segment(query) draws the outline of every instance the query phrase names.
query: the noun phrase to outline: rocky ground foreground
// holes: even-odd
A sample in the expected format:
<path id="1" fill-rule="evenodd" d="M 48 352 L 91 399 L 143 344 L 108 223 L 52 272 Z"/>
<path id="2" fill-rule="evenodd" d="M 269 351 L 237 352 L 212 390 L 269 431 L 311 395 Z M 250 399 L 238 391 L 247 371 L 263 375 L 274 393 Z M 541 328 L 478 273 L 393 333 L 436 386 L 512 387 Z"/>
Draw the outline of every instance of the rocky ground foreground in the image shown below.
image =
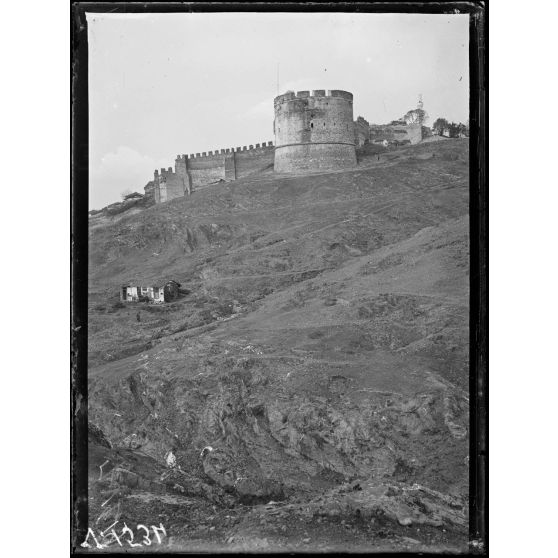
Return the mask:
<path id="1" fill-rule="evenodd" d="M 89 535 L 82 551 L 251 551 L 466 551 L 468 547 L 468 324 L 469 314 L 468 141 L 446 140 L 377 155 L 362 154 L 358 169 L 299 177 L 263 175 L 205 188 L 188 197 L 131 213 L 90 218 L 89 351 Z M 190 294 L 162 306 L 118 303 L 120 284 L 159 284 L 166 279 L 177 279 Z"/>

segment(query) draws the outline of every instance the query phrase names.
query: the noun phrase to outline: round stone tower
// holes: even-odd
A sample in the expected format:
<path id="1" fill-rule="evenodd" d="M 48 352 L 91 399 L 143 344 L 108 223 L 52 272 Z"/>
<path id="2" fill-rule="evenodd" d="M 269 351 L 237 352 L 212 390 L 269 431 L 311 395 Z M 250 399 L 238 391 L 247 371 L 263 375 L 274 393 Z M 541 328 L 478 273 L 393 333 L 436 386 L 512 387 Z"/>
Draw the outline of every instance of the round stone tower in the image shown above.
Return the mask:
<path id="1" fill-rule="evenodd" d="M 279 172 L 298 172 L 334 169 L 352 167 L 356 165 L 355 141 L 353 115 L 353 95 L 349 92 L 338 90 L 314 90 L 310 95 L 309 91 L 290 92 L 277 96 L 274 100 L 275 118 L 274 123 L 275 145 L 274 171 Z"/>

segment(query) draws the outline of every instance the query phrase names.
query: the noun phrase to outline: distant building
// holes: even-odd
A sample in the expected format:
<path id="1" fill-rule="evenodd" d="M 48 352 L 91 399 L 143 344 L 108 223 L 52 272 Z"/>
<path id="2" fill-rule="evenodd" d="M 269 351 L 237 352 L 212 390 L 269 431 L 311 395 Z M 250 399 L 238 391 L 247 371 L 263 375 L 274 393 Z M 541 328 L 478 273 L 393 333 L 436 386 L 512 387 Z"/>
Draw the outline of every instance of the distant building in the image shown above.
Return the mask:
<path id="1" fill-rule="evenodd" d="M 386 140 L 391 143 L 394 139 L 399 141 L 408 140 L 412 144 L 418 144 L 422 139 L 422 126 L 419 124 L 406 124 L 405 121 L 392 121 L 391 123 L 383 125 L 371 124 L 370 127 L 370 140 L 373 144 L 378 142 L 375 140 Z"/>
<path id="2" fill-rule="evenodd" d="M 169 302 L 179 297 L 180 293 L 180 283 L 173 280 L 167 282 L 164 286 L 141 286 L 123 285 L 120 290 L 120 300 L 123 302 L 147 302 L 158 303 Z"/>

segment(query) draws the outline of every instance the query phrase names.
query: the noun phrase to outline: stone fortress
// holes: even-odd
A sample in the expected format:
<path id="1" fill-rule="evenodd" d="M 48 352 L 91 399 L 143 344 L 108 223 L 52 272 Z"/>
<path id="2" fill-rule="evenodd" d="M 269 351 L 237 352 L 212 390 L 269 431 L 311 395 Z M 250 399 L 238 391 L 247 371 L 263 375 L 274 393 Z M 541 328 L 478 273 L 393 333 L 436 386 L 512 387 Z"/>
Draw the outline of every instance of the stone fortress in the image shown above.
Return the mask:
<path id="1" fill-rule="evenodd" d="M 274 123 L 275 145 L 274 171 L 279 172 L 293 172 L 323 170 L 351 167 L 356 166 L 355 135 L 355 126 L 353 120 L 353 95 L 349 92 L 338 90 L 327 91 L 323 90 L 316 90 L 311 93 L 307 91 L 291 92 L 276 97 L 274 101 L 275 117 Z"/>
<path id="2" fill-rule="evenodd" d="M 253 174 L 272 170 L 277 173 L 300 173 L 349 168 L 357 165 L 356 149 L 370 142 L 374 128 L 361 116 L 353 121 L 353 93 L 341 90 L 315 90 L 295 92 L 289 91 L 274 98 L 275 117 L 273 124 L 275 143 L 271 142 L 186 155 L 177 155 L 174 168 L 154 170 L 154 178 L 144 188 L 146 196 L 159 203 L 190 194 L 196 189 L 220 182 L 233 181 Z M 409 138 L 410 143 L 416 143 L 421 140 L 420 127 L 409 125 L 408 130 L 401 132 Z"/>

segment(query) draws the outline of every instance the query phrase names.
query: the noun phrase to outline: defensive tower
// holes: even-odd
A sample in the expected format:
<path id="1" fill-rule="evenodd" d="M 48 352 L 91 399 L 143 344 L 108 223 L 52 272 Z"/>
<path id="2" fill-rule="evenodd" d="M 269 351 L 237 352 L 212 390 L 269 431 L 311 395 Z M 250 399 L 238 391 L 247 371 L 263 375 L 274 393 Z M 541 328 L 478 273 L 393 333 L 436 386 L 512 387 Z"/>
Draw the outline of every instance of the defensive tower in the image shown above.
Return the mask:
<path id="1" fill-rule="evenodd" d="M 278 172 L 299 172 L 352 167 L 356 165 L 355 136 L 353 117 L 353 93 L 340 90 L 315 90 L 311 91 L 288 92 L 278 96 L 274 99 L 275 118 L 274 122 L 275 144 L 274 170 Z"/>

